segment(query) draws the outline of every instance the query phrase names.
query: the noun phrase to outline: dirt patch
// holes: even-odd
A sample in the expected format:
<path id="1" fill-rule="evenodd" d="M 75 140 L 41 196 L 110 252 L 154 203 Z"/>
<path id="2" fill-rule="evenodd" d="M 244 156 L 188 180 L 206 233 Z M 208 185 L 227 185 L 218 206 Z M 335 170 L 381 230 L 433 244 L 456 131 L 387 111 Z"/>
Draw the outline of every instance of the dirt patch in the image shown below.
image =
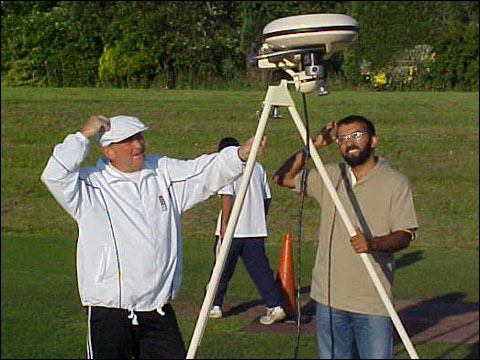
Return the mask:
<path id="1" fill-rule="evenodd" d="M 467 344 L 474 344 L 479 342 L 479 303 L 449 303 L 432 300 L 421 301 L 407 300 L 395 300 L 395 307 L 404 327 L 412 341 L 418 342 L 422 341 Z M 238 316 L 252 319 L 251 323 L 238 331 L 257 333 L 295 333 L 297 329 L 297 318 L 291 318 L 284 322 L 266 326 L 260 324 L 257 319 L 265 313 L 265 307 L 260 299 L 239 304 L 226 303 L 223 308 L 224 318 Z M 300 327 L 301 333 L 315 334 L 315 307 L 313 301 L 309 301 L 302 308 L 302 316 Z M 179 304 L 174 307 L 178 315 L 198 316 L 200 306 Z"/>
<path id="2" fill-rule="evenodd" d="M 479 343 L 479 303 L 444 303 L 433 301 L 396 300 L 395 307 L 404 326 L 412 341 L 422 341 L 469 344 Z M 258 303 L 253 302 L 249 305 L 245 304 L 237 305 L 226 312 L 226 316 L 249 316 L 253 322 L 238 331 L 258 333 L 295 333 L 297 329 L 296 319 L 267 326 L 259 324 L 258 319 L 264 312 L 264 307 Z M 305 314 L 301 321 L 300 329 L 302 333 L 315 334 L 315 314 L 313 302 L 308 302 L 301 311 Z"/>

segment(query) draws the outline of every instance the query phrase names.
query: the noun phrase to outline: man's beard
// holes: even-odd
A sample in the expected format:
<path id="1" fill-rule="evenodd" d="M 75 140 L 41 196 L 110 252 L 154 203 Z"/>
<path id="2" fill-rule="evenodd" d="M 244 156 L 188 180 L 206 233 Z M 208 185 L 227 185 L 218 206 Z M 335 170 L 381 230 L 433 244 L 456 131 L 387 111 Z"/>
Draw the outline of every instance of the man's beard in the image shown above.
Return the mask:
<path id="1" fill-rule="evenodd" d="M 352 168 L 363 164 L 367 161 L 370 156 L 372 152 L 372 149 L 370 141 L 369 142 L 365 147 L 364 149 L 360 151 L 359 155 L 354 157 L 348 157 L 348 155 L 347 155 L 342 154 L 342 156 L 347 163 Z M 347 154 L 349 150 L 354 149 L 359 149 L 358 147 L 352 146 L 348 148 L 347 148 L 345 152 Z"/>

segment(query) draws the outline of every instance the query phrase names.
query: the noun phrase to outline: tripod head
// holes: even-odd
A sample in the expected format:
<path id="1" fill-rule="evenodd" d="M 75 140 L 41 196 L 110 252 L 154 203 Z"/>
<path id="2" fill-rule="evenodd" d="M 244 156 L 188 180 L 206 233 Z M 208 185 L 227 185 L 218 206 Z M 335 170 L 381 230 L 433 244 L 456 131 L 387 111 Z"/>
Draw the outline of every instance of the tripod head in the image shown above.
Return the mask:
<path id="1" fill-rule="evenodd" d="M 249 62 L 257 64 L 259 68 L 273 69 L 280 68 L 290 75 L 297 91 L 304 93 L 309 93 L 317 90 L 317 95 L 325 95 L 329 93 L 325 88 L 325 72 L 323 62 L 329 58 L 336 52 L 342 51 L 355 42 L 358 36 L 359 27 L 356 21 L 347 15 L 337 14 L 311 14 L 294 16 L 277 19 L 264 26 L 262 39 L 263 43 L 258 55 L 248 58 Z"/>

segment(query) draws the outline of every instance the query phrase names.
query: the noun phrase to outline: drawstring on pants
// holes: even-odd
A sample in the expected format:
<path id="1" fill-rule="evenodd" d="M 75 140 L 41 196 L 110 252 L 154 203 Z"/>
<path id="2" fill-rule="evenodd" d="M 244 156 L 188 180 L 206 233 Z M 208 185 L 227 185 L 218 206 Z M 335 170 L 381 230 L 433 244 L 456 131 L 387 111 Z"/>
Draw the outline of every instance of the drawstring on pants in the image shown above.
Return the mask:
<path id="1" fill-rule="evenodd" d="M 132 325 L 139 325 L 138 319 L 136 314 L 133 309 L 129 309 L 131 310 L 127 310 L 130 312 L 127 318 L 132 320 Z M 165 316 L 165 311 L 164 313 L 163 306 L 165 305 L 161 305 L 160 307 L 156 309 L 157 313 L 161 315 L 161 316 Z"/>
<path id="2" fill-rule="evenodd" d="M 165 312 L 163 310 L 163 306 L 165 305 L 161 305 L 156 311 L 162 316 L 165 316 Z"/>
<path id="3" fill-rule="evenodd" d="M 129 311 L 131 312 L 130 313 L 128 317 L 130 319 L 132 319 L 132 325 L 139 325 L 138 321 L 137 316 L 134 311 L 133 309 Z"/>

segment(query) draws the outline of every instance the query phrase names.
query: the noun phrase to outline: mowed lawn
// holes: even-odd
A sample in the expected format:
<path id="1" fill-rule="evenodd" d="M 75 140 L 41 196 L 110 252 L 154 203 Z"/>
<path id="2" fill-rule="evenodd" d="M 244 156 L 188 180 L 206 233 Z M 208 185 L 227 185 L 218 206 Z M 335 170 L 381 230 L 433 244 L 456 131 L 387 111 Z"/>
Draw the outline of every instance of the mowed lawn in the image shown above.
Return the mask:
<path id="1" fill-rule="evenodd" d="M 254 135 L 265 91 L 178 91 L 111 89 L 81 89 L 1 88 L 1 210 L 2 358 L 81 358 L 85 356 L 86 317 L 77 295 L 75 265 L 76 225 L 48 193 L 39 178 L 53 147 L 67 135 L 80 129 L 91 114 L 139 116 L 150 128 L 145 135 L 149 152 L 180 158 L 192 158 L 206 152 L 214 152 L 221 137 L 233 136 L 243 141 Z M 374 92 L 336 91 L 325 97 L 307 96 L 310 127 L 317 130 L 327 122 L 352 114 L 364 115 L 375 123 L 379 139 L 377 154 L 389 160 L 392 166 L 406 174 L 411 183 L 420 226 L 417 241 L 406 250 L 396 255 L 398 268 L 394 289 L 397 298 L 423 301 L 439 299 L 454 302 L 478 303 L 478 282 L 479 98 L 478 93 Z M 185 341 L 188 346 L 202 301 L 211 266 L 211 246 L 219 204 L 218 198 L 213 197 L 186 213 L 183 218 L 184 278 L 181 292 L 174 304 Z M 295 344 L 295 334 L 255 334 L 239 331 L 253 320 L 240 314 L 216 321 L 209 321 L 202 344 L 197 354 L 199 358 L 291 358 Z M 273 199 L 269 215 L 269 235 L 267 249 L 272 267 L 276 269 L 283 233 L 290 231 L 296 236 L 300 200 L 292 193 L 271 183 Z M 270 175 L 302 144 L 288 113 L 283 109 L 283 118 L 269 121 L 266 132 L 268 143 L 265 154 L 258 159 Z M 316 203 L 308 199 L 305 204 L 301 245 L 301 288 L 308 288 L 316 249 L 319 210 Z M 422 342 L 414 344 L 421 358 L 478 358 L 478 343 L 473 345 Z M 240 263 L 228 291 L 226 302 L 234 306 L 258 302 L 260 296 Z M 316 347 L 313 335 L 302 334 L 298 358 L 316 358 Z M 324 162 L 341 160 L 333 145 L 319 153 Z M 93 164 L 99 155 L 98 146 L 93 143 L 85 165 Z M 396 358 L 409 358 L 399 342 L 395 349 Z M 293 93 L 299 112 L 303 113 L 300 95 Z M 308 301 L 308 292 L 304 291 L 302 302 Z"/>

